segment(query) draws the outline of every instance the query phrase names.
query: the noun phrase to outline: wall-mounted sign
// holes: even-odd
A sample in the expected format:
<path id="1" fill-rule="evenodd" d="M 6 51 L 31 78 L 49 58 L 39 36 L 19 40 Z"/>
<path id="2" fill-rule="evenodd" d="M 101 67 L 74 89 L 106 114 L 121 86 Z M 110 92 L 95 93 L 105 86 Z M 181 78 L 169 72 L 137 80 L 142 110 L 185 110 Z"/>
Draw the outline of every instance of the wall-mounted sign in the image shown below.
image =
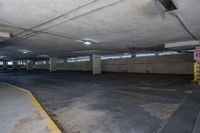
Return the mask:
<path id="1" fill-rule="evenodd" d="M 197 47 L 194 52 L 194 60 L 199 61 L 200 61 L 200 47 Z"/>

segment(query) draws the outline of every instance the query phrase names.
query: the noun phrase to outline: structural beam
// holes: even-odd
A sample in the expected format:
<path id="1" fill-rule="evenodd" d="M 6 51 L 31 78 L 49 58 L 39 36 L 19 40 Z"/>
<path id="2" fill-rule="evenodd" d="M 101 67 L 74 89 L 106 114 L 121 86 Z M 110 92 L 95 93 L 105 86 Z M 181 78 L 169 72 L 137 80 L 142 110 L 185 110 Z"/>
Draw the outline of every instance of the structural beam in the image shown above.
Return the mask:
<path id="1" fill-rule="evenodd" d="M 180 42 L 168 43 L 165 44 L 165 48 L 173 49 L 177 49 L 191 47 L 195 47 L 199 45 L 200 45 L 200 41 L 193 40 L 191 41 L 184 41 Z"/>
<path id="2" fill-rule="evenodd" d="M 101 74 L 101 55 L 97 54 L 93 54 L 92 57 L 93 73 L 94 75 L 99 74 Z"/>

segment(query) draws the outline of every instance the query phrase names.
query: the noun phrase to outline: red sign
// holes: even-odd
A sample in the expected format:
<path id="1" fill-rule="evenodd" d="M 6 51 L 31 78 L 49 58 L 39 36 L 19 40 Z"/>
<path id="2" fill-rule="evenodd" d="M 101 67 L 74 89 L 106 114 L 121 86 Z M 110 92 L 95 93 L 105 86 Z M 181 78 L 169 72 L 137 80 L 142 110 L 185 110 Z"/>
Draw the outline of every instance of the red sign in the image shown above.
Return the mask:
<path id="1" fill-rule="evenodd" d="M 199 47 L 195 49 L 194 54 L 194 60 L 199 61 L 200 61 L 200 47 Z"/>

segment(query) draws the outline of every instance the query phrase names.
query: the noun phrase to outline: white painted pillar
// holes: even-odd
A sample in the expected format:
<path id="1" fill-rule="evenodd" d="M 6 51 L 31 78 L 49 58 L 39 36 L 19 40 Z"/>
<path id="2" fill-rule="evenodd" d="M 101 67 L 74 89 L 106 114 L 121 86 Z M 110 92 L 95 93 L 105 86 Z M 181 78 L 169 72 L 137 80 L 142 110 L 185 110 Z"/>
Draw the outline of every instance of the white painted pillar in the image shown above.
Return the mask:
<path id="1" fill-rule="evenodd" d="M 17 69 L 18 63 L 18 61 L 17 60 L 13 60 L 13 69 Z"/>
<path id="2" fill-rule="evenodd" d="M 67 70 L 67 66 L 68 62 L 66 56 L 64 59 L 64 70 Z"/>
<path id="3" fill-rule="evenodd" d="M 93 69 L 93 73 L 94 75 L 99 74 L 101 74 L 101 55 L 97 54 L 93 54 L 95 55 L 92 55 L 92 61 Z"/>
<path id="4" fill-rule="evenodd" d="M 33 69 L 33 61 L 31 60 L 27 60 L 27 65 L 26 63 L 27 69 L 27 71 L 29 71 Z"/>
<path id="5" fill-rule="evenodd" d="M 3 61 L 3 69 L 7 69 L 7 61 Z"/>
<path id="6" fill-rule="evenodd" d="M 54 57 L 50 57 L 49 64 L 50 62 L 50 69 L 49 67 L 50 72 L 56 71 L 57 69 L 57 59 Z"/>

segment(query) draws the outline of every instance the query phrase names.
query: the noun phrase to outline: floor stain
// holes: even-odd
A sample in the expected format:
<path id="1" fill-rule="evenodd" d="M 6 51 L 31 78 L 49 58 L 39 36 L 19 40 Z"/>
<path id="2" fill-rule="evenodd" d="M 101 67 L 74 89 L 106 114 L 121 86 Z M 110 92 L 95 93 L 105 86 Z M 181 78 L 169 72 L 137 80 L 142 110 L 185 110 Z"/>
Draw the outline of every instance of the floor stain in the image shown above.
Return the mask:
<path id="1" fill-rule="evenodd" d="M 31 113 L 30 113 L 22 118 L 20 118 L 12 130 L 11 133 L 27 133 L 27 130 L 30 133 L 50 133 L 47 127 L 44 127 L 44 122 L 41 118 L 37 112 L 33 112 Z"/>
<path id="2" fill-rule="evenodd" d="M 162 120 L 166 120 L 170 118 L 175 111 L 177 110 L 180 105 L 181 104 L 174 104 L 164 103 L 166 104 L 162 103 L 151 103 L 149 104 L 141 105 L 142 108 L 152 116 L 154 116 Z"/>

